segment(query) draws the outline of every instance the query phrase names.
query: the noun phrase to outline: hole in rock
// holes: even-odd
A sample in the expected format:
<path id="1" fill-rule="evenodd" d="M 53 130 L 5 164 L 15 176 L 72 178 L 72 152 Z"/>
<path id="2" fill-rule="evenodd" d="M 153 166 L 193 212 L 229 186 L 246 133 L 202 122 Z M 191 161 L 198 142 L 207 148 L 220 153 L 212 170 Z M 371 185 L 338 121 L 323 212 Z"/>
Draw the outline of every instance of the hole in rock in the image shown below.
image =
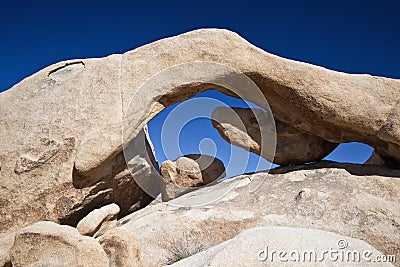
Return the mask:
<path id="1" fill-rule="evenodd" d="M 212 114 L 215 109 L 222 106 L 230 107 L 263 109 L 252 103 L 240 99 L 228 96 L 216 90 L 209 90 L 198 94 L 184 101 L 175 104 L 166 108 L 155 116 L 148 124 L 149 135 L 154 147 L 155 155 L 160 167 L 164 161 L 169 160 L 173 161 L 182 156 L 190 154 L 203 154 L 213 156 L 217 158 L 223 162 L 226 172 L 226 178 L 232 177 L 242 174 L 265 170 L 277 165 L 272 165 L 263 158 L 258 155 L 236 146 L 232 145 L 223 139 L 219 133 L 212 125 Z"/>
<path id="2" fill-rule="evenodd" d="M 85 67 L 85 65 L 83 62 L 79 61 L 80 62 L 76 62 L 66 63 L 66 64 L 51 71 L 48 75 L 48 77 L 55 81 L 60 82 L 65 81 L 72 78 L 82 72 Z"/>
<path id="3" fill-rule="evenodd" d="M 324 160 L 328 160 L 345 163 L 349 163 L 362 164 L 366 162 L 371 156 L 373 152 L 374 148 L 368 145 L 362 143 L 354 142 L 350 142 L 348 143 L 342 143 L 333 151 L 329 155 L 324 158 Z"/>

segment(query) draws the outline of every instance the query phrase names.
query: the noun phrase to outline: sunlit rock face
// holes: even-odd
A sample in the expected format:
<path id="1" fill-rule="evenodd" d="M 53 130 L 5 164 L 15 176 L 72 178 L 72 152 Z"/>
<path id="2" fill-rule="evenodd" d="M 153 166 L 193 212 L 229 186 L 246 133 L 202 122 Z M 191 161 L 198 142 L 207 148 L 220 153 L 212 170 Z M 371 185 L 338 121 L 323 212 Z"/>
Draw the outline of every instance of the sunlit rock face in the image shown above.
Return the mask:
<path id="1" fill-rule="evenodd" d="M 268 155 L 264 155 L 261 149 L 263 136 L 271 135 L 271 130 L 268 124 L 265 125 L 257 120 L 257 117 L 268 117 L 267 113 L 259 109 L 237 108 L 219 107 L 213 111 L 212 117 L 213 125 L 224 139 L 234 145 L 238 146 L 255 153 L 261 156 L 265 156 L 268 161 Z M 307 132 L 280 121 L 275 121 L 276 147 L 275 154 L 273 160 L 274 163 L 281 165 L 297 164 L 307 162 L 313 162 L 321 160 L 334 150 L 338 144 L 333 143 Z"/>
<path id="2" fill-rule="evenodd" d="M 11 257 L 11 266 L 86 266 L 84 267 L 94 266 L 105 267 L 109 265 L 109 260 L 105 252 L 98 242 L 94 238 L 80 235 L 77 229 L 69 226 L 61 225 L 51 222 L 38 222 L 21 230 L 16 234 L 14 243 L 10 251 Z"/>
<path id="3" fill-rule="evenodd" d="M 136 94 L 139 87 L 155 74 L 169 67 L 188 62 L 207 61 L 226 65 L 245 74 L 256 84 L 267 99 L 278 126 L 282 124 L 293 133 L 292 140 L 302 139 L 305 134 L 322 142 L 338 143 L 352 141 L 362 142 L 374 146 L 377 154 L 395 161 L 400 161 L 400 112 L 398 106 L 400 99 L 398 80 L 362 75 L 350 75 L 274 56 L 252 45 L 235 33 L 226 30 L 204 29 L 161 40 L 119 55 L 113 55 L 98 59 L 71 60 L 52 65 L 25 79 L 0 95 L 0 224 L 2 233 L 42 220 L 48 220 L 74 225 L 92 210 L 114 202 L 121 208 L 119 216 L 124 216 L 148 204 L 153 198 L 138 186 L 134 178 L 140 175 L 155 175 L 157 171 L 153 163 L 141 160 L 145 149 L 126 159 L 123 152 L 123 137 L 124 119 L 128 117 L 132 130 L 127 141 L 132 142 L 143 133 L 143 127 L 150 118 L 166 107 L 189 98 L 202 91 L 213 89 L 228 93 L 225 89 L 195 82 L 172 88 L 160 86 L 151 87 L 138 98 Z M 135 114 L 127 114 L 131 102 L 136 107 Z M 130 162 L 137 170 L 132 174 L 126 162 Z M 210 72 L 211 82 L 222 77 Z M 280 155 L 280 161 L 285 162 L 285 155 Z"/>
<path id="4" fill-rule="evenodd" d="M 340 251 L 337 244 L 339 239 L 339 245 L 345 249 L 358 252 L 367 251 L 377 255 L 383 254 L 364 241 L 330 232 L 315 229 L 311 229 L 290 227 L 256 227 L 242 232 L 237 236 L 218 245 L 169 265 L 175 267 L 182 267 L 189 266 L 198 267 L 207 266 L 212 267 L 223 266 L 228 263 L 233 266 L 241 266 L 244 262 L 249 266 L 260 267 L 267 266 L 310 266 L 310 262 L 320 261 L 325 263 L 330 262 L 329 257 L 320 253 L 321 247 L 325 247 Z M 389 263 L 376 263 L 364 258 L 360 257 L 359 266 L 394 266 Z M 301 248 L 307 248 L 305 255 Z M 335 264 L 335 259 L 331 261 Z M 286 263 L 294 262 L 290 264 Z"/>
<path id="5" fill-rule="evenodd" d="M 165 182 L 164 188 L 162 191 L 162 200 L 167 201 L 190 191 L 191 191 L 197 187 L 203 186 L 225 177 L 225 168 L 221 160 L 211 156 L 196 154 L 190 154 L 178 158 L 174 161 L 168 160 L 162 163 L 160 170 L 162 176 Z"/>
<path id="6" fill-rule="evenodd" d="M 169 201 L 148 206 L 120 220 L 124 228 L 135 234 L 142 252 L 142 262 L 144 266 L 159 266 L 169 263 L 174 249 L 183 246 L 194 255 L 193 266 L 204 266 L 214 257 L 212 252 L 226 241 L 233 239 L 245 230 L 257 227 L 283 226 L 281 227 L 317 229 L 341 235 L 353 246 L 357 244 L 355 239 L 368 243 L 384 255 L 400 255 L 400 230 L 398 226 L 400 221 L 400 171 L 381 166 L 337 163 L 324 161 L 317 163 L 282 167 L 271 171 L 239 176 L 228 179 L 209 187 L 204 187 Z M 265 246 L 260 247 L 256 250 L 247 250 L 254 240 L 248 236 L 235 246 L 233 257 L 237 260 L 241 253 L 255 253 Z M 278 235 L 289 249 L 289 244 L 296 244 L 297 250 L 301 246 L 295 237 Z M 203 206 L 190 206 L 199 199 L 215 199 L 216 194 L 222 197 Z M 265 179 L 257 191 L 249 193 L 249 185 L 252 181 Z M 310 250 L 318 241 L 322 242 L 324 234 L 315 240 L 309 239 L 310 244 L 304 248 Z M 220 257 L 228 257 L 229 248 L 221 250 Z M 233 185 L 233 189 L 224 195 L 220 194 Z M 337 240 L 334 241 L 329 247 L 337 248 Z M 196 256 L 199 250 L 207 253 Z M 274 236 L 273 232 L 266 232 L 265 235 Z M 218 262 L 216 258 L 209 263 Z M 198 259 L 200 265 L 195 265 Z M 183 261 L 182 264 L 192 261 Z M 277 244 L 273 242 L 267 245 Z"/>

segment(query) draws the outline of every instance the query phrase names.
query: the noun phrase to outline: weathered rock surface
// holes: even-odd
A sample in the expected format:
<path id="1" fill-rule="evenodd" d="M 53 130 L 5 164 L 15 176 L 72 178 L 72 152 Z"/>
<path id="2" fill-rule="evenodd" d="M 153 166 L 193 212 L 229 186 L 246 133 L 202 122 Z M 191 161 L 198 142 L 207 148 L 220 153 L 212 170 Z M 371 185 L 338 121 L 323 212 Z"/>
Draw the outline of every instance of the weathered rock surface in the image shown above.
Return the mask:
<path id="1" fill-rule="evenodd" d="M 134 140 L 141 131 L 147 120 L 165 107 L 186 99 L 204 90 L 215 89 L 228 93 L 226 89 L 210 86 L 214 81 L 231 74 L 228 69 L 224 72 L 209 71 L 211 78 L 207 84 L 198 83 L 199 77 L 189 68 L 176 78 L 191 77 L 195 82 L 182 86 L 162 77 L 157 81 L 167 86 L 154 86 L 138 93 L 138 88 L 157 73 L 169 67 L 186 62 L 209 61 L 227 65 L 244 73 L 256 83 L 268 100 L 276 120 L 330 142 L 336 143 L 354 141 L 366 143 L 376 148 L 378 155 L 400 161 L 400 97 L 398 80 L 364 75 L 350 75 L 274 56 L 252 45 L 238 35 L 226 30 L 209 29 L 195 31 L 158 41 L 120 55 L 113 55 L 100 59 L 71 60 L 52 65 L 25 79 L 7 91 L 0 93 L 0 156 L 1 160 L 0 199 L 0 232 L 7 232 L 40 220 L 52 220 L 74 225 L 90 211 L 110 203 L 118 203 L 123 216 L 149 203 L 152 199 L 136 185 L 129 173 L 122 152 L 122 130 L 125 118 L 132 131 L 127 133 L 128 141 Z M 140 156 L 126 159 L 141 163 Z M 133 110 L 128 110 L 133 96 L 135 96 Z M 259 99 L 245 99 L 260 105 Z"/>
<path id="2" fill-rule="evenodd" d="M 117 217 L 120 211 L 119 206 L 113 203 L 103 207 L 99 209 L 96 209 L 92 211 L 77 224 L 77 229 L 80 234 L 90 236 L 97 237 L 103 234 L 108 230 L 117 227 Z"/>
<path id="3" fill-rule="evenodd" d="M 372 262 L 376 256 L 384 255 L 364 241 L 321 230 L 301 228 L 281 227 L 256 227 L 242 232 L 237 236 L 216 246 L 170 265 L 175 267 L 182 266 L 200 267 L 205 266 L 246 266 L 250 267 L 255 266 L 343 266 L 394 266 L 389 263 L 382 263 Z M 356 250 L 356 254 L 352 254 L 341 256 L 342 251 L 345 252 L 350 251 L 351 253 Z M 323 250 L 332 251 L 338 251 L 331 254 L 323 254 Z M 371 253 L 367 256 L 363 255 L 364 250 Z M 284 253 L 278 254 L 281 250 Z M 294 251 L 295 253 L 289 254 Z"/>
<path id="4" fill-rule="evenodd" d="M 135 235 L 131 232 L 122 228 L 115 228 L 108 231 L 100 237 L 99 242 L 108 256 L 110 263 L 110 267 L 141 267 L 140 251 Z"/>
<path id="5" fill-rule="evenodd" d="M 400 100 L 400 80 L 364 75 L 344 74 L 308 64 L 283 59 L 260 50 L 231 32 L 222 30 L 199 30 L 157 42 L 152 45 L 145 46 L 124 54 L 123 64 L 136 62 L 122 72 L 131 91 L 137 88 L 141 77 L 147 76 L 143 70 L 152 70 L 154 74 L 167 67 L 184 62 L 209 61 L 227 65 L 243 72 L 257 84 L 269 102 L 274 118 L 279 121 L 333 143 L 338 143 L 356 141 L 366 143 L 376 148 L 379 154 L 399 160 Z M 217 86 L 195 83 L 170 89 L 173 84 L 160 78 L 157 83 L 166 83 L 164 87 L 146 87 L 146 91 L 139 95 L 144 102 L 134 108 L 135 116 L 128 119 L 133 128 L 139 128 L 147 114 L 155 114 L 151 110 L 154 96 L 162 96 L 155 109 L 158 111 L 165 107 L 188 98 L 206 89 L 214 89 L 227 92 Z M 215 82 L 231 73 L 215 73 Z M 261 99 L 246 99 L 256 104 L 260 104 Z M 154 64 L 144 63 L 143 58 L 149 58 Z M 126 107 L 130 101 L 129 97 L 124 97 Z M 156 53 L 157 49 L 163 49 L 161 54 Z M 141 70 L 141 74 L 136 73 L 131 70 Z M 195 74 L 193 80 L 201 80 Z M 130 95 L 128 91 L 124 91 L 124 96 Z M 183 73 L 182 77 L 189 75 L 189 73 Z M 140 56 L 142 61 L 136 60 Z"/>
<path id="6" fill-rule="evenodd" d="M 269 125 L 257 120 L 257 118 L 268 117 L 268 113 L 259 109 L 235 108 L 219 107 L 214 110 L 212 115 L 213 125 L 225 140 L 235 145 L 262 156 L 269 156 L 262 154 L 261 145 L 261 137 L 273 133 Z M 276 147 L 275 156 L 273 162 L 280 165 L 296 164 L 321 160 L 335 149 L 338 144 L 332 143 L 312 134 L 279 121 L 275 121 L 276 137 Z"/>
<path id="7" fill-rule="evenodd" d="M 13 232 L 6 235 L 3 235 L 0 239 L 0 266 L 5 267 L 11 267 L 11 249 L 14 243 L 16 232 Z"/>
<path id="8" fill-rule="evenodd" d="M 38 222 L 19 231 L 15 238 L 13 246 L 11 250 L 11 258 L 12 266 L 85 266 L 89 267 L 94 266 L 105 267 L 109 266 L 109 261 L 106 254 L 98 242 L 93 237 L 81 236 L 75 228 L 68 226 L 62 226 L 52 222 Z"/>
<path id="9" fill-rule="evenodd" d="M 200 246 L 204 249 L 212 247 L 234 237 L 245 229 L 261 226 L 279 226 L 318 229 L 365 241 L 386 255 L 395 255 L 400 258 L 400 171 L 372 165 L 362 165 L 321 162 L 321 163 L 284 167 L 271 171 L 270 174 L 260 173 L 240 176 L 220 182 L 213 186 L 199 189 L 167 202 L 149 206 L 120 220 L 122 227 L 131 231 L 135 234 L 142 252 L 142 265 L 147 266 L 158 266 L 169 262 L 171 245 L 174 240 L 181 240 L 185 244 L 183 233 L 187 236 L 194 236 L 193 251 Z M 222 198 L 203 206 L 190 208 L 190 203 L 196 202 L 196 199 L 210 199 L 219 194 Z M 250 193 L 248 189 L 251 180 L 259 180 L 267 178 L 257 191 Z M 230 186 L 234 189 L 222 197 L 226 188 Z M 177 207 L 184 203 L 186 207 Z"/>
<path id="10" fill-rule="evenodd" d="M 194 189 L 193 187 L 197 187 L 205 185 L 222 178 L 225 177 L 225 168 L 221 160 L 211 156 L 205 155 L 191 154 L 180 157 L 174 161 L 168 160 L 162 163 L 160 170 L 162 176 L 165 182 L 165 187 L 162 191 L 162 199 L 165 201 L 175 198 Z"/>
<path id="11" fill-rule="evenodd" d="M 101 167 L 102 179 L 94 184 L 89 183 L 78 174 L 74 167 L 74 159 L 75 143 L 74 138 L 66 138 L 60 147 L 58 152 L 44 163 L 40 163 L 48 151 L 54 151 L 53 146 L 37 153 L 39 160 L 27 161 L 28 156 L 19 157 L 14 171 L 14 166 L 10 169 L 2 169 L 0 183 L 0 222 L 4 227 L 0 227 L 0 232 L 6 232 L 16 230 L 20 226 L 44 219 L 71 225 L 75 225 L 92 210 L 114 202 L 118 204 L 121 208 L 120 216 L 124 216 L 137 209 L 149 203 L 153 198 L 144 192 L 136 183 L 128 168 L 122 152 L 113 157 L 109 162 Z M 141 162 L 141 169 L 137 171 L 137 175 L 149 175 L 155 170 L 150 164 L 144 165 L 138 158 L 130 160 L 131 164 L 135 164 L 137 160 Z M 46 140 L 39 147 L 55 144 Z M 17 151 L 12 152 L 10 147 L 10 157 L 8 162 L 13 161 L 12 157 Z"/>

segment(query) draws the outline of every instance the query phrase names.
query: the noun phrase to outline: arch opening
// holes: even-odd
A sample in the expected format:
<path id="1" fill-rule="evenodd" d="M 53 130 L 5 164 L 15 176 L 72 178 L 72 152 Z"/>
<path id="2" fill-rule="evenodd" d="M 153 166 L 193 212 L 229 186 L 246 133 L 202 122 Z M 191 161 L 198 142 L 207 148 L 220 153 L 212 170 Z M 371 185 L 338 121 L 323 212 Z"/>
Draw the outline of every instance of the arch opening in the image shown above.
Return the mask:
<path id="1" fill-rule="evenodd" d="M 343 163 L 365 164 L 371 157 L 373 153 L 374 148 L 366 144 L 358 142 L 350 142 L 346 143 L 342 143 L 337 146 L 331 153 L 324 158 L 324 160 L 328 160 Z"/>
<path id="2" fill-rule="evenodd" d="M 164 162 L 168 160 L 173 161 L 183 156 L 191 154 L 202 154 L 216 157 L 222 161 L 226 170 L 226 174 L 225 178 L 228 178 L 247 173 L 263 171 L 278 166 L 270 163 L 262 157 L 245 149 L 232 145 L 222 138 L 220 134 L 212 124 L 212 114 L 215 109 L 222 106 L 234 108 L 247 108 L 265 110 L 253 103 L 242 99 L 233 97 L 216 90 L 210 89 L 201 92 L 183 101 L 174 104 L 164 109 L 152 118 L 147 124 L 150 138 L 153 144 L 155 152 L 155 156 L 160 166 Z"/>

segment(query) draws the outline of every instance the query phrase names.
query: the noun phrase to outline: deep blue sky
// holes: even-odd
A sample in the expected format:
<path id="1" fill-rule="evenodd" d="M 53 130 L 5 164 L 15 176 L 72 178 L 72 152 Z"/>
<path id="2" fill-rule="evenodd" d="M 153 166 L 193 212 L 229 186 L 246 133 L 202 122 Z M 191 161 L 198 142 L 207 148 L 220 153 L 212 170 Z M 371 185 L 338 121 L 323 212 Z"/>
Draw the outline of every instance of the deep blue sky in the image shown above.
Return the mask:
<path id="1" fill-rule="evenodd" d="M 96 57 L 100 57 L 115 53 L 121 53 L 150 42 L 194 29 L 210 27 L 230 29 L 238 33 L 252 43 L 265 50 L 277 55 L 323 66 L 332 69 L 353 73 L 363 73 L 396 78 L 400 78 L 400 18 L 400 1 L 292 1 L 200 1 L 196 3 L 185 1 L 180 2 L 176 1 L 72 1 L 66 1 L 2 1 L 0 5 L 0 54 L 0 91 L 6 90 L 24 78 L 46 66 L 64 59 Z M 355 158 L 357 150 L 345 152 Z"/>
<path id="2" fill-rule="evenodd" d="M 93 57 L 100 57 L 115 53 L 122 53 L 149 42 L 195 29 L 208 27 L 225 28 L 235 31 L 260 48 L 281 56 L 311 63 L 346 72 L 365 73 L 399 78 L 400 46 L 400 1 L 394 1 L 296 1 L 200 1 L 196 2 L 192 1 L 101 1 L 0 1 L 0 48 L 1 58 L 0 62 L 1 90 L 7 89 L 25 77 L 48 65 L 65 59 Z"/>

